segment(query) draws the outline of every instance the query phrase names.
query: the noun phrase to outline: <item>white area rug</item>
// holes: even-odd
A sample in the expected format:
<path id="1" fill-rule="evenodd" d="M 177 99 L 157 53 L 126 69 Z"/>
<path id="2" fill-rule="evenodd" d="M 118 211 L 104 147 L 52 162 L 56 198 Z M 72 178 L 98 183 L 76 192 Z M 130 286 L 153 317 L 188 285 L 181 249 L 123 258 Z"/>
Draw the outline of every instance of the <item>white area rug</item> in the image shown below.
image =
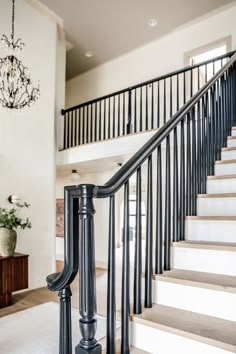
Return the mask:
<path id="1" fill-rule="evenodd" d="M 49 302 L 16 313 L 5 317 L 0 318 L 0 354 L 58 354 L 59 352 L 58 346 L 59 338 L 59 305 L 55 302 Z M 81 338 L 79 328 L 79 314 L 78 310 L 72 308 L 72 345 L 73 353 L 75 347 L 79 342 Z M 96 339 L 100 339 L 105 336 L 106 326 L 106 319 L 97 315 L 97 326 Z"/>

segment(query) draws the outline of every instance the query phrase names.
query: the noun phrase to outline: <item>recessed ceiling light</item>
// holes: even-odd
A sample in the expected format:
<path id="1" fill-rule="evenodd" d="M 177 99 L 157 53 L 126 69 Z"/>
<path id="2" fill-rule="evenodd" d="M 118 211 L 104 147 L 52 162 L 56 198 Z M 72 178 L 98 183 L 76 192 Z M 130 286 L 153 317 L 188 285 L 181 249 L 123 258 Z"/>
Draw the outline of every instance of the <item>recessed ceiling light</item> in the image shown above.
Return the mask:
<path id="1" fill-rule="evenodd" d="M 93 53 L 90 51 L 86 51 L 85 54 L 85 56 L 89 58 L 93 57 Z"/>
<path id="2" fill-rule="evenodd" d="M 151 27 L 156 27 L 158 22 L 157 19 L 153 18 L 154 19 L 149 19 L 148 22 L 148 26 Z"/>

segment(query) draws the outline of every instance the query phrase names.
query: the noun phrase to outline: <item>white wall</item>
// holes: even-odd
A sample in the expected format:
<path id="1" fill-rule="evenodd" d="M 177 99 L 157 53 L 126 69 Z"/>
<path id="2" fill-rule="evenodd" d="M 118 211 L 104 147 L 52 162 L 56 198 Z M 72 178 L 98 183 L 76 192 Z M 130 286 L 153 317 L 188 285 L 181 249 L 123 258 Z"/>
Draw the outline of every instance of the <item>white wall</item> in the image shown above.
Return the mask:
<path id="1" fill-rule="evenodd" d="M 0 188 L 0 201 L 2 205 L 10 194 L 16 194 L 23 200 L 31 204 L 29 215 L 32 225 L 32 230 L 17 231 L 18 238 L 16 251 L 29 254 L 29 275 L 30 287 L 45 286 L 45 277 L 55 269 L 55 122 L 55 103 L 56 69 L 57 25 L 54 19 L 38 6 L 36 1 L 18 0 L 16 4 L 15 34 L 25 42 L 25 48 L 20 57 L 24 64 L 29 68 L 34 85 L 40 84 L 41 95 L 34 108 L 26 108 L 18 112 L 13 112 L 0 107 L 0 163 L 1 167 Z M 10 35 L 11 23 L 11 2 L 4 0 L 1 4 L 0 18 L 1 32 Z M 0 48 L 0 56 L 3 57 L 7 54 Z M 60 82 L 62 88 L 64 83 Z"/>
<path id="2" fill-rule="evenodd" d="M 139 48 L 120 57 L 106 63 L 67 82 L 66 91 L 66 106 L 69 107 L 132 85 L 158 76 L 180 68 L 184 66 L 184 53 L 193 49 L 227 36 L 232 34 L 232 49 L 236 49 L 236 29 L 235 25 L 236 11 L 236 6 L 235 6 L 185 27 L 145 46 Z"/>

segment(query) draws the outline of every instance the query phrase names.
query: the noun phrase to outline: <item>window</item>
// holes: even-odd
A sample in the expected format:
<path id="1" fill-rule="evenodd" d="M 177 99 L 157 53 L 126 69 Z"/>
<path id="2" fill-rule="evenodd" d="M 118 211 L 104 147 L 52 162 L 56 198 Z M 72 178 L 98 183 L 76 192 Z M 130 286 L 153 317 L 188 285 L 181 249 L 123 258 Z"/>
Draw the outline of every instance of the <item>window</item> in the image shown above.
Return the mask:
<path id="1" fill-rule="evenodd" d="M 197 64 L 214 58 L 220 56 L 224 54 L 226 54 L 227 50 L 226 49 L 226 44 L 224 44 L 212 49 L 208 50 L 196 55 L 192 56 L 189 60 L 191 65 Z"/>

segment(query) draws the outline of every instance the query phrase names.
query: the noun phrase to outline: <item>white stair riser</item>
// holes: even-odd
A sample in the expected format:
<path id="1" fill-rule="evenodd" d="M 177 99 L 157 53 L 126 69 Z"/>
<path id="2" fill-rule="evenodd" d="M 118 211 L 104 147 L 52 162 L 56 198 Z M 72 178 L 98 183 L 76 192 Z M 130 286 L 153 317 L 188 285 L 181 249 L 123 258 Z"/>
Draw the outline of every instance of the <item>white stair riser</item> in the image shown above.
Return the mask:
<path id="1" fill-rule="evenodd" d="M 232 150 L 230 151 L 222 151 L 221 159 L 224 160 L 231 160 L 236 159 L 236 150 Z"/>
<path id="2" fill-rule="evenodd" d="M 216 164 L 215 167 L 215 175 L 217 176 L 221 175 L 225 175 L 236 174 L 236 163 L 228 163 L 226 164 Z"/>
<path id="3" fill-rule="evenodd" d="M 186 240 L 197 241 L 220 242 L 227 242 L 236 243 L 236 236 L 235 232 L 236 228 L 236 221 L 228 221 L 216 220 L 218 221 L 210 220 L 187 220 L 185 226 L 186 224 Z"/>
<path id="4" fill-rule="evenodd" d="M 198 198 L 197 201 L 197 215 L 200 216 L 236 216 L 236 198 L 234 197 L 229 197 L 225 198 Z"/>
<path id="5" fill-rule="evenodd" d="M 199 342 L 195 340 L 159 329 L 150 327 L 143 324 L 140 324 L 135 322 L 131 322 L 131 326 L 130 330 L 131 334 L 131 344 L 136 347 L 151 353 L 152 354 L 196 354 L 200 353 L 207 354 L 228 354 L 231 352 L 203 343 Z"/>
<path id="6" fill-rule="evenodd" d="M 173 247 L 172 262 L 172 266 L 173 268 L 204 272 L 236 276 L 236 252 L 216 249 L 214 250 L 210 249 L 206 249 L 177 247 Z"/>
<path id="7" fill-rule="evenodd" d="M 233 130 L 232 128 L 232 133 L 231 134 L 232 136 L 236 136 L 236 129 Z"/>
<path id="8" fill-rule="evenodd" d="M 227 142 L 227 146 L 230 147 L 236 147 L 236 139 L 228 139 Z"/>
<path id="9" fill-rule="evenodd" d="M 192 286 L 169 282 L 159 280 L 157 281 L 153 281 L 154 299 L 154 303 L 181 309 L 189 311 L 233 321 L 236 321 L 236 294 L 228 292 L 221 291 Z"/>
<path id="10" fill-rule="evenodd" d="M 207 183 L 207 194 L 211 194 L 230 193 L 236 193 L 236 178 L 231 178 L 233 179 L 224 179 L 208 180 Z"/>

